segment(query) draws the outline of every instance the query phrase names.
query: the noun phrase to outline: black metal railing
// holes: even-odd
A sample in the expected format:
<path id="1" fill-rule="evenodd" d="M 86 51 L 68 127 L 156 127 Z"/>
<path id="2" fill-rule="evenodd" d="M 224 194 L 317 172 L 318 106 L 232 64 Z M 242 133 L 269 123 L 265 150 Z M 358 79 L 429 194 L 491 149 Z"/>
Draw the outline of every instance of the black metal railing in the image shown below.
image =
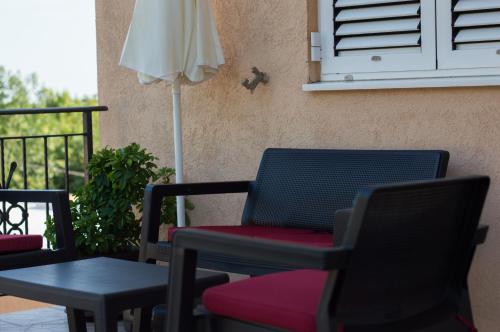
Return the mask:
<path id="1" fill-rule="evenodd" d="M 57 171 L 62 172 L 64 177 L 64 187 L 69 193 L 70 187 L 70 179 L 69 144 L 70 140 L 79 137 L 83 138 L 83 149 L 82 153 L 83 163 L 83 173 L 84 181 L 88 180 L 87 167 L 86 167 L 92 156 L 94 147 L 93 137 L 92 112 L 101 112 L 109 110 L 106 106 L 93 106 L 91 107 L 51 108 L 33 109 L 10 109 L 0 110 L 0 121 L 5 117 L 17 115 L 36 115 L 51 114 L 82 113 L 82 131 L 70 133 L 50 133 L 30 135 L 0 136 L 0 188 L 8 189 L 15 171 L 20 168 L 22 175 L 22 183 L 18 189 L 30 189 L 30 185 L 28 177 L 28 171 L 30 167 L 37 168 L 43 167 L 44 185 L 44 189 L 50 189 L 49 164 L 49 141 L 62 138 L 64 165 L 63 169 L 57 169 Z M 0 213 L 0 234 L 28 234 L 28 207 L 26 202 L 23 207 L 19 206 L 21 213 L 21 218 L 15 222 L 11 220 L 10 214 L 11 209 L 6 202 L 2 202 Z M 40 147 L 43 151 L 43 160 L 42 165 L 30 165 L 28 161 L 28 143 L 40 142 Z M 17 142 L 21 144 L 20 154 L 13 156 L 15 160 L 6 165 L 6 142 Z M 47 204 L 46 209 L 46 214 L 49 215 L 49 207 Z M 51 188 L 54 189 L 64 189 L 62 188 Z"/>

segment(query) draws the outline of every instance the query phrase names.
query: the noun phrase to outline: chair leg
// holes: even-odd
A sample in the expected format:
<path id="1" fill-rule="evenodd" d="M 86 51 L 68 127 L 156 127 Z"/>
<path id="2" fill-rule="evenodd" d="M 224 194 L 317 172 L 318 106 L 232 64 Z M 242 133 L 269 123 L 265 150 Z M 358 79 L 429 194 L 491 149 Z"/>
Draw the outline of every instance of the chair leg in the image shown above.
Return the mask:
<path id="1" fill-rule="evenodd" d="M 73 309 L 75 308 L 66 307 L 69 331 L 72 332 L 85 332 L 87 331 L 86 326 L 85 315 L 83 310 Z"/>
<path id="2" fill-rule="evenodd" d="M 169 275 L 170 284 L 167 299 L 167 303 L 168 313 L 165 326 L 167 332 L 193 332 L 193 316 L 194 294 L 195 276 L 197 257 L 197 252 L 194 250 L 190 250 L 183 248 L 178 248 L 174 247 L 171 252 Z"/>
<path id="3" fill-rule="evenodd" d="M 473 317 L 471 303 L 468 288 L 464 288 L 462 292 L 462 299 L 460 309 L 460 314 L 469 321 L 473 323 Z"/>
<path id="4" fill-rule="evenodd" d="M 97 332 L 117 332 L 117 314 L 109 311 L 110 310 L 101 310 L 94 312 L 95 330 Z"/>
<path id="5" fill-rule="evenodd" d="M 152 307 L 143 307 L 145 308 L 140 308 L 134 309 L 134 313 L 133 314 L 134 318 L 133 325 L 133 332 L 135 332 L 150 331 L 151 329 Z"/>

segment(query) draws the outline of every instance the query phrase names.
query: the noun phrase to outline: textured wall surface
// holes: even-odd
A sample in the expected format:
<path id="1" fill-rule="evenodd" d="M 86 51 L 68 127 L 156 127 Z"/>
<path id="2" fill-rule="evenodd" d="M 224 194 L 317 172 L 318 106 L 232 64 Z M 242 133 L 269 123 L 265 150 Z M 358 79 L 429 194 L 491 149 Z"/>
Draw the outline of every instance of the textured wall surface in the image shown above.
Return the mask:
<path id="1" fill-rule="evenodd" d="M 212 0 L 227 63 L 217 77 L 201 85 L 183 88 L 184 163 L 187 181 L 237 180 L 254 178 L 263 149 L 270 147 L 359 148 L 424 148 L 449 150 L 451 154 L 449 175 L 486 174 L 492 176 L 492 184 L 482 222 L 492 226 L 487 244 L 479 249 L 471 275 L 471 284 L 475 313 L 480 331 L 497 331 L 500 324 L 500 227 L 500 155 L 499 147 L 500 129 L 500 88 L 458 88 L 307 93 L 300 90 L 308 77 L 307 52 L 307 0 L 242 0 L 234 1 Z M 173 150 L 170 89 L 163 84 L 139 86 L 134 72 L 118 66 L 119 57 L 133 9 L 134 0 L 96 0 L 99 83 L 99 103 L 110 106 L 110 112 L 102 116 L 102 142 L 111 146 L 121 146 L 131 142 L 138 142 L 159 156 L 161 165 L 173 165 Z M 224 195 L 217 197 L 192 198 L 197 208 L 192 214 L 195 224 L 239 224 L 244 197 L 240 195 Z M 259 87 L 253 95 L 239 85 L 240 79 L 250 75 L 250 68 L 254 65 L 270 74 L 272 80 L 267 86 Z"/>

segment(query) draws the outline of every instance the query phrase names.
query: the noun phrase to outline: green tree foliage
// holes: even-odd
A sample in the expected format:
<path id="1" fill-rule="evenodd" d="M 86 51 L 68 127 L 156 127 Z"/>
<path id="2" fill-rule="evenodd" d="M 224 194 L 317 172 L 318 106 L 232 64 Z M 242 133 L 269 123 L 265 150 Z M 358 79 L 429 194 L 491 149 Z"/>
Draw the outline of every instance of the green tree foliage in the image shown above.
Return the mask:
<path id="1" fill-rule="evenodd" d="M 0 66 L 0 109 L 35 108 L 58 107 L 91 106 L 97 105 L 96 96 L 79 98 L 71 96 L 68 91 L 56 91 L 40 85 L 36 73 L 23 77 L 19 72 L 13 73 Z M 25 136 L 53 134 L 82 133 L 82 115 L 78 113 L 64 114 L 28 115 L 0 116 L 0 137 Z M 28 187 L 34 189 L 45 188 L 43 139 L 26 139 Z M 54 188 L 64 188 L 64 151 L 65 147 L 63 138 L 49 138 L 47 143 L 49 164 L 49 187 Z M 83 137 L 70 137 L 68 141 L 68 152 L 70 172 L 70 189 L 75 190 L 83 185 L 83 174 L 84 170 L 83 155 Z M 22 140 L 5 140 L 5 161 L 7 166 L 14 161 L 19 165 L 12 182 L 11 188 L 23 188 L 22 149 Z M 93 122 L 94 133 L 98 133 L 98 116 L 94 114 Z M 94 145 L 98 146 L 99 142 L 98 137 L 94 137 Z"/>

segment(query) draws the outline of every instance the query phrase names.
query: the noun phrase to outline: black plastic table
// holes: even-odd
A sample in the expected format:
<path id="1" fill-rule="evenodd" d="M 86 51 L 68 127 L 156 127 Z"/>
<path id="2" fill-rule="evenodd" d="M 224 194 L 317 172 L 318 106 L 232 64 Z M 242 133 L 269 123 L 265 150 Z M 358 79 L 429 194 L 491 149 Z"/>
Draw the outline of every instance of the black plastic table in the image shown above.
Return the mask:
<path id="1" fill-rule="evenodd" d="M 168 267 L 101 257 L 97 258 L 41 266 L 4 271 L 0 271 L 0 292 L 19 297 L 67 307 L 70 331 L 86 331 L 84 315 L 84 311 L 90 311 L 94 313 L 96 332 L 113 332 L 117 330 L 117 317 L 120 312 L 126 309 L 137 308 L 150 308 L 161 303 L 165 303 L 168 286 Z M 204 289 L 227 282 L 228 278 L 227 274 L 204 271 L 197 271 L 195 294 L 201 294 Z"/>

